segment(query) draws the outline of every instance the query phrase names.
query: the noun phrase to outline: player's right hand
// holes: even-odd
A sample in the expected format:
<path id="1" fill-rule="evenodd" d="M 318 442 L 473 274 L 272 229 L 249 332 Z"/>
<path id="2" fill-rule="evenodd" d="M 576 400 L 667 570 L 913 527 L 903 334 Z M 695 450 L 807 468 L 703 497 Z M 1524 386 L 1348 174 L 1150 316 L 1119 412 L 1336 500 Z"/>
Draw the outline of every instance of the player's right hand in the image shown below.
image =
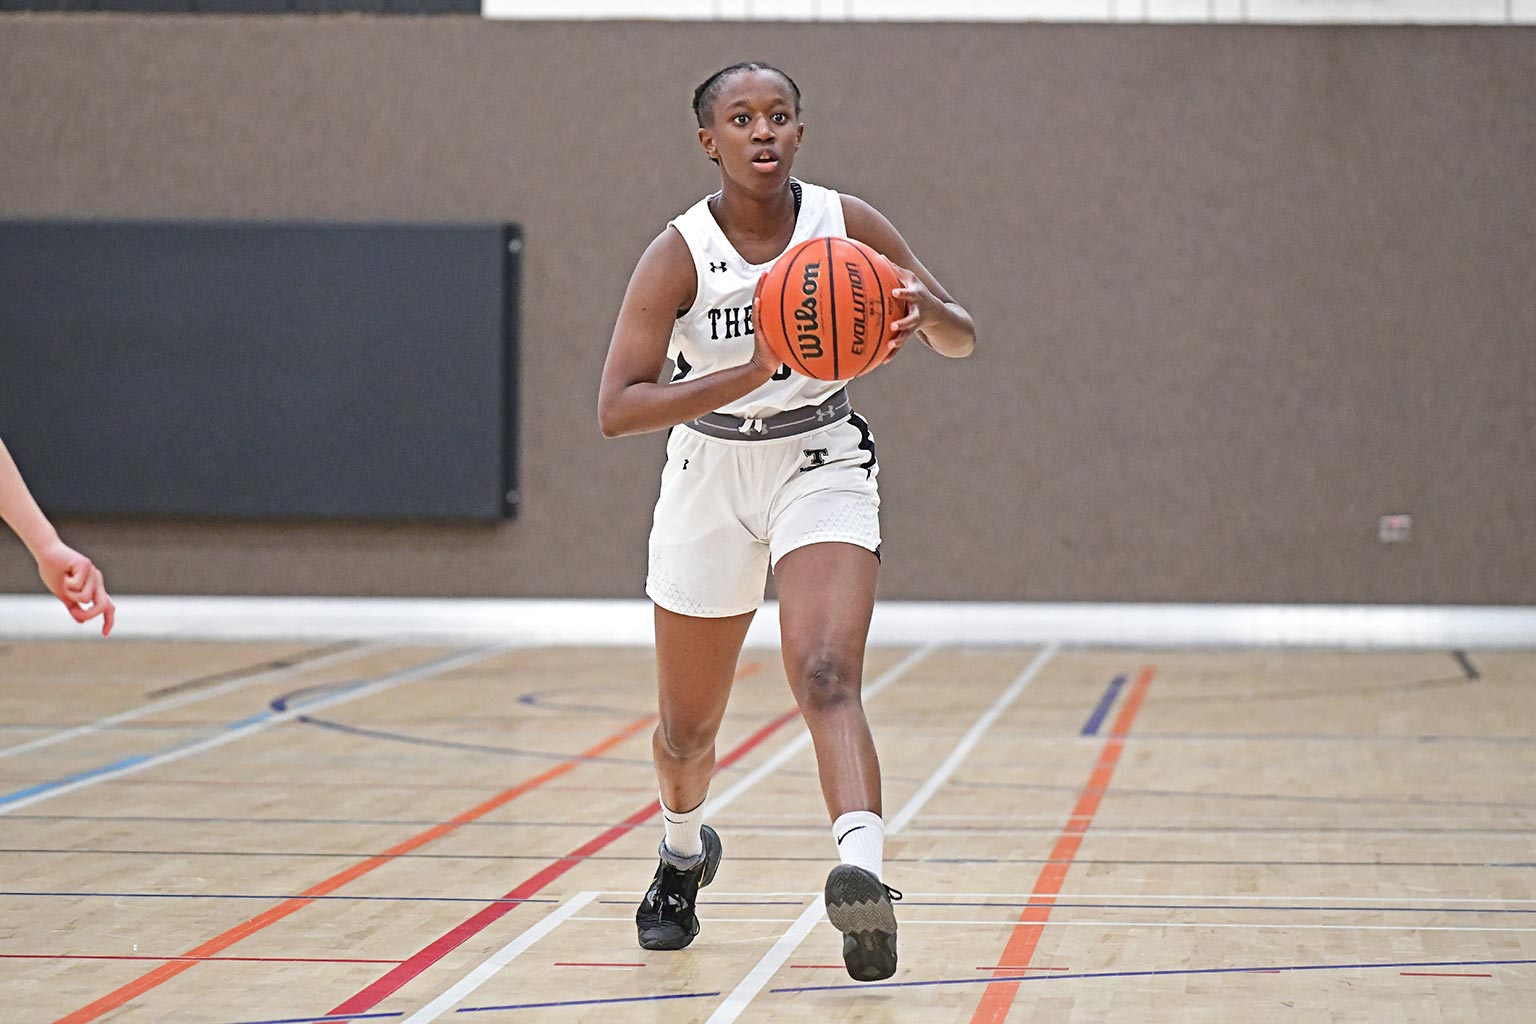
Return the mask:
<path id="1" fill-rule="evenodd" d="M 779 372 L 782 366 L 782 362 L 767 343 L 765 334 L 761 331 L 754 331 L 754 350 L 751 362 L 769 377 Z"/>
<path id="2" fill-rule="evenodd" d="M 76 622 L 82 623 L 101 616 L 103 637 L 109 635 L 114 624 L 115 604 L 105 588 L 103 575 L 87 556 L 59 542 L 41 550 L 37 557 L 39 575 L 50 592 L 62 602 Z"/>

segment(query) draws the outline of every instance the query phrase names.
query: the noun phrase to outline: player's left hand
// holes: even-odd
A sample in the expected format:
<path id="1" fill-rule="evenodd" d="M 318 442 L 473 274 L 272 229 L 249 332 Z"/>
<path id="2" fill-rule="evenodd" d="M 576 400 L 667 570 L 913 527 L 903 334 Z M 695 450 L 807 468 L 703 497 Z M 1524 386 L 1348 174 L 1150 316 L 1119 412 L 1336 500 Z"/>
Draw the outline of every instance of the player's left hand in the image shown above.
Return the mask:
<path id="1" fill-rule="evenodd" d="M 905 268 L 893 263 L 892 266 L 900 282 L 900 286 L 892 290 L 893 297 L 906 303 L 906 315 L 890 324 L 891 333 L 886 360 L 893 358 L 903 345 L 926 324 L 933 322 L 933 309 L 942 304 L 918 276 Z"/>
<path id="2" fill-rule="evenodd" d="M 83 623 L 98 616 L 102 617 L 102 635 L 109 635 L 114 623 L 115 605 L 105 588 L 103 575 L 88 557 L 58 541 L 37 553 L 37 564 L 40 577 L 50 592 L 64 604 L 75 621 Z"/>

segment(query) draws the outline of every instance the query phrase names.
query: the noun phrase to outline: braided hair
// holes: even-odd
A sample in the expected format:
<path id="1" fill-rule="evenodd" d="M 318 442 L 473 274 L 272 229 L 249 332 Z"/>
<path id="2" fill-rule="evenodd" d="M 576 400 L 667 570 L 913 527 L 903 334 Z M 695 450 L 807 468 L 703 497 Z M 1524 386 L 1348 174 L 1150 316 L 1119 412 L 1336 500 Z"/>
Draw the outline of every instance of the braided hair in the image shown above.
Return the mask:
<path id="1" fill-rule="evenodd" d="M 769 72 L 781 76 L 793 92 L 796 116 L 800 113 L 801 95 L 799 87 L 787 73 L 774 66 L 758 62 L 742 62 L 725 67 L 711 75 L 695 90 L 693 98 L 693 109 L 700 128 L 708 128 L 713 116 L 713 105 L 726 79 L 740 72 L 753 71 Z"/>

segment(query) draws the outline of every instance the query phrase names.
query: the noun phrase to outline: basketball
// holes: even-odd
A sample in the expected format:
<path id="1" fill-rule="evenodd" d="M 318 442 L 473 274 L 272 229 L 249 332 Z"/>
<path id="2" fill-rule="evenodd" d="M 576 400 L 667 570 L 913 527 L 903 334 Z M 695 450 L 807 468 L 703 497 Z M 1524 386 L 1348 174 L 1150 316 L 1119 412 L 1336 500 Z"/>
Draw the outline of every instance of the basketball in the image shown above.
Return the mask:
<path id="1" fill-rule="evenodd" d="M 762 334 L 776 356 L 794 371 L 819 380 L 847 380 L 868 372 L 886 358 L 890 323 L 904 316 L 905 304 L 891 294 L 901 283 L 889 259 L 862 242 L 842 237 L 821 237 L 808 240 L 786 251 L 758 281 L 753 301 L 754 329 Z"/>

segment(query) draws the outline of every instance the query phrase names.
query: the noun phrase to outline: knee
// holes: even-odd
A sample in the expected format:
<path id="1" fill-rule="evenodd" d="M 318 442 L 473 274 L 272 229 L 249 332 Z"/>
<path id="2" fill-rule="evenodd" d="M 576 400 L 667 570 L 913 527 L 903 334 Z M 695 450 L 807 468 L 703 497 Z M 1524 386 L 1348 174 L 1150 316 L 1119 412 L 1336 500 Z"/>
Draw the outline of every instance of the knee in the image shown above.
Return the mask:
<path id="1" fill-rule="evenodd" d="M 824 655 L 807 662 L 800 674 L 800 687 L 802 710 L 805 714 L 823 714 L 860 707 L 860 675 L 856 668 L 845 659 L 829 655 Z"/>
<path id="2" fill-rule="evenodd" d="M 690 760 L 713 749 L 716 729 L 712 723 L 682 721 L 664 716 L 656 729 L 653 742 L 657 752 L 673 760 Z"/>

